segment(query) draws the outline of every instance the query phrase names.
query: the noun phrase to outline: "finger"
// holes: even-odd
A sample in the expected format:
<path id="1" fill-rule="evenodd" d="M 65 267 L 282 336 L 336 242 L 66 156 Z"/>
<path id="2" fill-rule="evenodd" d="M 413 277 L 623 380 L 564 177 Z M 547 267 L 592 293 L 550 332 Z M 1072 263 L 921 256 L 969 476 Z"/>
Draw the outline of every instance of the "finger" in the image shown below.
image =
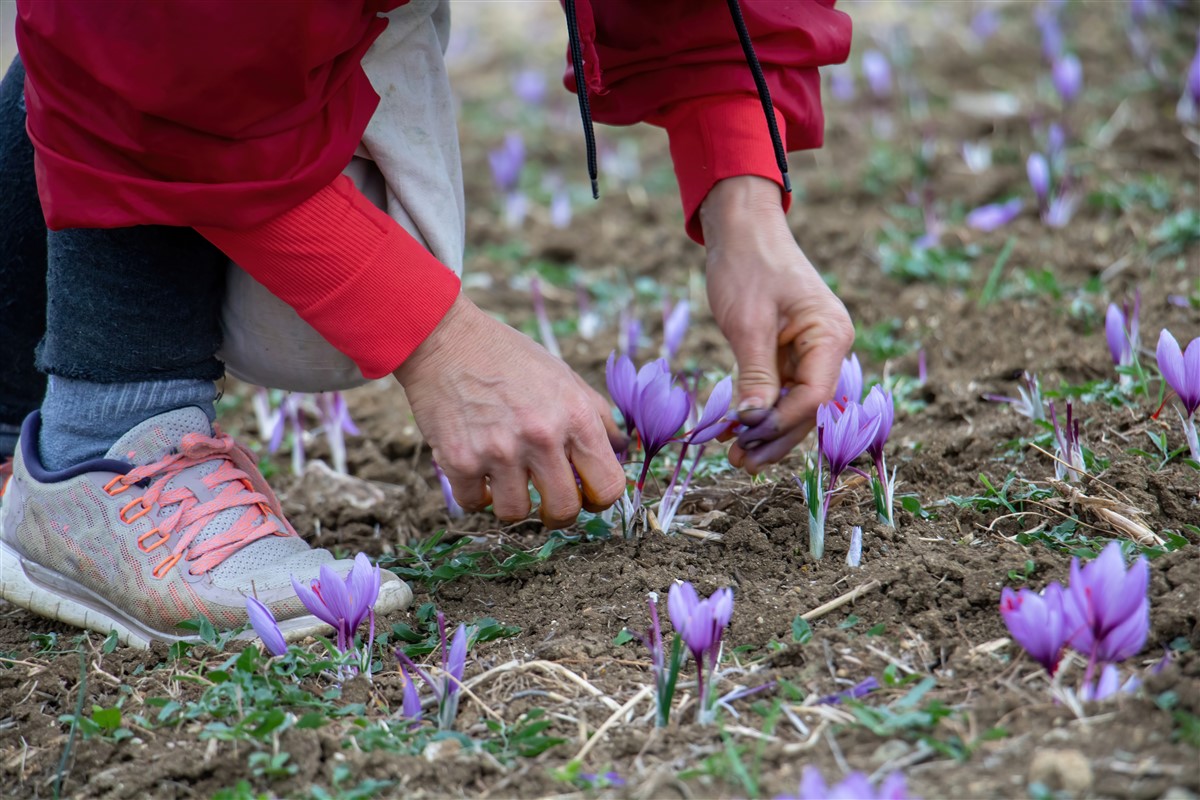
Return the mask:
<path id="1" fill-rule="evenodd" d="M 548 453 L 543 454 L 534 465 L 531 475 L 532 480 L 540 495 L 541 499 L 539 514 L 544 526 L 549 529 L 565 528 L 574 523 L 578 518 L 582 505 L 581 491 L 576 481 L 574 473 L 564 453 L 559 451 L 555 458 Z"/>
<path id="2" fill-rule="evenodd" d="M 737 393 L 739 418 L 742 423 L 752 426 L 762 422 L 766 409 L 770 409 L 776 402 L 779 392 L 779 374 L 777 365 L 778 335 L 773 316 L 764 321 L 760 315 L 731 330 L 728 338 L 736 360 L 738 369 Z"/>
<path id="3" fill-rule="evenodd" d="M 758 448 L 746 451 L 741 467 L 751 474 L 756 474 L 770 464 L 777 463 L 789 454 L 807 435 L 813 426 L 809 425 L 793 429 L 786 434 L 772 441 L 761 444 Z"/>
<path id="4" fill-rule="evenodd" d="M 465 510 L 471 512 L 479 512 L 484 510 L 493 503 L 490 490 L 485 479 L 478 477 L 456 477 L 447 471 L 447 479 L 449 480 L 455 501 Z"/>
<path id="5" fill-rule="evenodd" d="M 793 379 L 795 384 L 776 406 L 781 431 L 788 432 L 801 428 L 810 429 L 815 421 L 817 408 L 833 398 L 843 358 L 845 354 L 839 346 L 823 343 L 805 351 L 798 360 Z"/>
<path id="6" fill-rule="evenodd" d="M 493 511 L 497 518 L 505 522 L 518 522 L 528 517 L 531 509 L 528 472 L 524 468 L 514 467 L 502 467 L 493 471 L 490 477 Z"/>
<path id="7" fill-rule="evenodd" d="M 737 441 L 740 446 L 747 451 L 755 449 L 764 442 L 776 439 L 783 433 L 780 415 L 776 409 L 770 409 L 762 422 L 752 428 L 748 428 L 738 435 Z"/>
<path id="8" fill-rule="evenodd" d="M 590 510 L 603 510 L 612 506 L 622 495 L 625 489 L 625 475 L 606 437 L 602 426 L 596 421 L 572 432 L 569 439 L 570 445 L 568 455 L 578 474 L 584 506 Z"/>

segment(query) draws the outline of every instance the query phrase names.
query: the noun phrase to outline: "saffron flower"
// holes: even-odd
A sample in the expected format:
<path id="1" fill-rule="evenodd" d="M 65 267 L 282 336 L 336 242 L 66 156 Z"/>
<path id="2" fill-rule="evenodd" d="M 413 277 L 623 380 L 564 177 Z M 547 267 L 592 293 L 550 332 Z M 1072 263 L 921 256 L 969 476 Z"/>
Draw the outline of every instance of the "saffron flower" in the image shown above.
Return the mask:
<path id="1" fill-rule="evenodd" d="M 530 291 L 540 338 L 545 349 L 556 358 L 561 358 L 561 350 L 545 307 L 545 303 L 540 284 L 540 279 L 535 276 L 530 279 Z"/>
<path id="2" fill-rule="evenodd" d="M 1094 560 L 1081 568 L 1078 556 L 1072 559 L 1069 583 L 1063 598 L 1063 607 L 1070 646 L 1089 657 L 1088 680 L 1095 664 L 1118 662 L 1135 655 L 1143 649 L 1149 632 L 1148 561 L 1140 555 L 1126 571 L 1119 544 L 1111 541 Z"/>
<path id="3" fill-rule="evenodd" d="M 1078 58 L 1073 53 L 1068 53 L 1054 60 L 1052 67 L 1052 79 L 1056 90 L 1064 106 L 1069 106 L 1076 100 L 1082 88 L 1082 67 Z"/>
<path id="4" fill-rule="evenodd" d="M 1135 675 L 1131 675 L 1122 685 L 1118 668 L 1113 664 L 1108 664 L 1103 669 L 1099 678 L 1094 684 L 1086 681 L 1082 684 L 1078 693 L 1079 700 L 1083 702 L 1095 702 L 1102 701 L 1120 693 L 1132 693 L 1141 686 L 1141 680 Z"/>
<path id="5" fill-rule="evenodd" d="M 400 669 L 404 685 L 402 699 L 402 715 L 411 722 L 411 727 L 415 727 L 420 724 L 422 717 L 422 704 L 419 692 L 415 682 L 403 664 L 401 664 Z"/>
<path id="6" fill-rule="evenodd" d="M 549 208 L 549 219 L 552 226 L 558 229 L 564 229 L 569 226 L 573 216 L 572 206 L 569 192 L 564 188 L 558 188 L 552 195 Z M 581 334 L 586 339 L 592 338 L 583 333 L 581 325 Z"/>
<path id="7" fill-rule="evenodd" d="M 1010 223 L 1023 211 L 1024 201 L 1020 198 L 1013 198 L 1005 202 L 988 204 L 976 208 L 967 214 L 965 221 L 968 227 L 981 232 L 992 232 Z"/>
<path id="8" fill-rule="evenodd" d="M 638 371 L 636 403 L 634 410 L 635 427 L 640 435 L 648 464 L 671 439 L 687 419 L 691 406 L 691 401 L 686 391 L 675 383 L 668 364 L 663 358 L 647 363 Z"/>
<path id="9" fill-rule="evenodd" d="M 889 476 L 885 454 L 885 446 L 894 423 L 894 400 L 891 392 L 877 385 L 872 388 L 862 406 L 867 414 L 876 418 L 879 424 L 874 436 L 867 448 L 876 468 L 876 473 L 872 480 L 873 491 L 876 503 L 877 516 L 880 522 L 895 527 L 893 510 L 896 474 L 894 469 Z"/>
<path id="10" fill-rule="evenodd" d="M 1078 482 L 1086 472 L 1086 467 L 1081 440 L 1079 419 L 1073 416 L 1073 403 L 1067 399 L 1065 425 L 1060 425 L 1053 400 L 1048 405 L 1050 417 L 1054 434 L 1056 455 L 1058 459 L 1055 463 L 1056 478 L 1061 480 L 1065 478 L 1071 482 Z"/>
<path id="11" fill-rule="evenodd" d="M 498 189 L 506 195 L 516 191 L 525 159 L 525 147 L 522 136 L 515 132 L 509 132 L 500 147 L 488 153 L 488 159 L 494 181 Z"/>
<path id="12" fill-rule="evenodd" d="M 316 394 L 316 403 L 325 437 L 329 445 L 334 471 L 343 475 L 348 474 L 346 456 L 345 435 L 359 435 L 359 430 L 351 418 L 344 395 L 339 391 Z"/>
<path id="13" fill-rule="evenodd" d="M 1176 108 L 1177 117 L 1181 122 L 1193 125 L 1200 124 L 1200 38 L 1198 38 L 1196 53 L 1190 63 L 1185 82 L 1185 87 Z"/>
<path id="14" fill-rule="evenodd" d="M 890 65 L 886 57 L 877 50 L 872 49 L 864 52 L 862 58 L 862 70 L 868 86 L 875 97 L 882 100 L 890 97 L 892 90 L 892 79 Z"/>
<path id="15" fill-rule="evenodd" d="M 1015 640 L 1026 652 L 1043 666 L 1052 677 L 1057 671 L 1068 636 L 1064 614 L 1064 589 L 1056 582 L 1049 584 L 1041 595 L 1025 587 L 1015 593 L 1007 587 L 1002 591 L 1000 609 L 1005 624 Z"/>
<path id="16" fill-rule="evenodd" d="M 1139 346 L 1139 329 L 1140 291 L 1137 291 L 1131 308 L 1128 302 L 1119 306 L 1115 303 L 1110 303 L 1106 311 L 1105 328 L 1107 342 L 1114 365 L 1128 368 L 1134 364 Z"/>
<path id="17" fill-rule="evenodd" d="M 847 690 L 823 697 L 817 701 L 816 705 L 828 705 L 839 704 L 847 700 L 854 700 L 859 699 L 880 688 L 880 684 L 874 676 L 870 676 Z"/>
<path id="18" fill-rule="evenodd" d="M 705 449 L 705 445 L 732 427 L 736 423 L 728 417 L 732 396 L 732 379 L 727 376 L 714 387 L 699 418 L 691 430 L 683 435 L 678 459 L 670 481 L 661 498 L 658 513 L 660 528 L 668 530 L 680 506 Z M 686 475 L 681 479 L 681 472 L 688 448 L 698 446 Z"/>
<path id="19" fill-rule="evenodd" d="M 676 357 L 681 346 L 689 325 L 690 303 L 684 299 L 677 302 L 672 308 L 664 304 L 664 342 L 662 352 L 663 357 L 672 360 Z"/>
<path id="20" fill-rule="evenodd" d="M 854 460 L 864 453 L 874 440 L 880 424 L 879 418 L 872 415 L 857 402 L 850 402 L 840 413 L 834 404 L 824 404 L 817 409 L 817 433 L 818 449 L 812 465 L 806 472 L 801 485 L 809 512 L 809 535 L 810 553 L 819 560 L 823 555 L 825 524 L 831 499 L 836 489 L 838 479 Z"/>
<path id="21" fill-rule="evenodd" d="M 454 497 L 452 487 L 445 473 L 434 459 L 432 466 L 439 483 L 448 514 L 453 519 L 458 519 L 465 516 L 465 511 L 459 504 Z"/>
<path id="22" fill-rule="evenodd" d="M 515 95 L 521 100 L 529 105 L 540 106 L 544 101 L 547 90 L 547 78 L 543 72 L 533 69 L 523 69 L 516 73 L 512 80 L 512 87 Z"/>
<path id="23" fill-rule="evenodd" d="M 1043 211 L 1048 207 L 1050 190 L 1051 175 L 1048 161 L 1043 154 L 1035 152 L 1028 157 L 1026 166 L 1028 179 L 1039 204 Z"/>
<path id="24" fill-rule="evenodd" d="M 843 359 L 834 395 L 834 403 L 843 407 L 850 402 L 861 403 L 863 394 L 863 372 L 857 355 L 852 353 L 848 358 Z"/>
<path id="25" fill-rule="evenodd" d="M 1194 338 L 1183 352 L 1175 337 L 1165 328 L 1160 335 L 1156 351 L 1158 367 L 1167 385 L 1174 391 L 1183 407 L 1183 411 L 1178 411 L 1193 460 L 1200 461 L 1200 437 L 1197 432 L 1196 413 L 1200 406 L 1200 337 Z"/>
<path id="26" fill-rule="evenodd" d="M 664 647 L 657 607 L 658 596 L 656 592 L 650 592 L 647 599 L 651 621 L 651 628 L 641 638 L 651 655 L 652 667 L 655 678 L 656 700 L 656 722 L 659 727 L 666 727 L 669 722 L 670 710 L 681 662 L 681 637 L 677 634 L 669 655 Z"/>
<path id="27" fill-rule="evenodd" d="M 470 633 L 464 624 L 460 623 L 451 640 L 447 639 L 445 616 L 440 610 L 436 615 L 441 647 L 442 664 L 439 679 L 433 678 L 413 662 L 402 649 L 396 648 L 395 654 L 401 665 L 401 670 L 407 669 L 420 676 L 433 691 L 438 704 L 438 725 L 440 730 L 451 730 L 457 713 Z M 413 701 L 409 698 L 406 685 L 405 706 L 409 707 Z"/>
<path id="28" fill-rule="evenodd" d="M 292 577 L 292 585 L 301 602 L 309 612 L 334 628 L 337 635 L 337 650 L 345 654 L 353 647 L 356 631 L 364 620 L 369 618 L 369 632 L 367 644 L 361 651 L 361 667 L 368 675 L 375 628 L 374 606 L 380 589 L 381 573 L 378 566 L 373 566 L 365 554 L 359 553 L 355 558 L 355 563 L 344 579 L 327 565 L 321 565 L 318 578 L 307 587 Z"/>
<path id="29" fill-rule="evenodd" d="M 251 596 L 246 598 L 246 607 L 249 620 L 254 630 L 270 653 L 275 656 L 282 656 L 286 654 L 288 648 L 284 637 L 275 618 L 269 609 L 256 598 Z"/>
<path id="30" fill-rule="evenodd" d="M 714 711 L 713 690 L 718 678 L 717 669 L 722 635 L 732 616 L 733 606 L 733 594 L 729 588 L 719 588 L 708 598 L 701 600 L 693 586 L 688 581 L 673 584 L 668 594 L 668 611 L 673 626 L 690 651 L 697 666 L 699 703 L 697 722 L 701 724 L 711 723 Z M 705 678 L 706 667 L 708 673 L 707 682 Z"/>
<path id="31" fill-rule="evenodd" d="M 986 394 L 982 397 L 989 402 L 1009 403 L 1016 412 L 1035 421 L 1041 421 L 1045 419 L 1045 406 L 1040 391 L 1040 384 L 1037 376 L 1027 371 L 1022 373 L 1022 379 L 1018 387 L 1019 397 L 1015 398 L 1006 396 L 991 394 Z"/>
<path id="32" fill-rule="evenodd" d="M 903 775 L 899 772 L 894 772 L 887 776 L 877 787 L 873 787 L 865 774 L 857 771 L 852 772 L 841 782 L 832 786 L 827 785 L 819 770 L 809 764 L 803 769 L 798 796 L 784 796 L 776 800 L 910 800 Z"/>

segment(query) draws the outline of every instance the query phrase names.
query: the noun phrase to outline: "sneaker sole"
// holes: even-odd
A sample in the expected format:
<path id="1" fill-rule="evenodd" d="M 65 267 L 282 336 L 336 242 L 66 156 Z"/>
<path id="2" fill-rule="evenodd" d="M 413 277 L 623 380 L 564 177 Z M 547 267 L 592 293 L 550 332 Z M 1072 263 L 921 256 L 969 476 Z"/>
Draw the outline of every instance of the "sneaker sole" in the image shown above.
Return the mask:
<path id="1" fill-rule="evenodd" d="M 88 589 L 55 572 L 23 558 L 0 540 L 0 598 L 43 617 L 106 635 L 115 630 L 120 643 L 139 649 L 148 649 L 153 641 L 197 643 L 201 641 L 198 636 L 182 636 L 153 629 L 134 620 Z M 380 614 L 408 608 L 412 601 L 412 591 L 402 579 L 382 584 L 375 609 Z M 287 642 L 293 642 L 330 630 L 329 626 L 314 616 L 308 615 L 280 622 L 280 628 Z M 252 639 L 257 637 L 251 628 L 235 638 Z"/>

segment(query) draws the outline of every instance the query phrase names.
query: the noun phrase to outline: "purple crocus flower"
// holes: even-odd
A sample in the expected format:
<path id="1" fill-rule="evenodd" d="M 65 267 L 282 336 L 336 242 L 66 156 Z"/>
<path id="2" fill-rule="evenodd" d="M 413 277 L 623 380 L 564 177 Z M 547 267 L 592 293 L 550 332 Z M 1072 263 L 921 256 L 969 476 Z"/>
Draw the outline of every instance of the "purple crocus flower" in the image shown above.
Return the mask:
<path id="1" fill-rule="evenodd" d="M 664 303 L 664 334 L 663 356 L 671 361 L 675 358 L 681 346 L 689 325 L 690 305 L 686 298 L 677 302 L 668 312 L 667 307 Z"/>
<path id="2" fill-rule="evenodd" d="M 1105 330 L 1107 343 L 1115 366 L 1129 366 L 1134 363 L 1139 345 L 1139 329 L 1140 291 L 1136 291 L 1132 307 L 1127 302 L 1119 306 L 1115 303 L 1110 303 L 1107 309 L 1105 323 Z"/>
<path id="3" fill-rule="evenodd" d="M 515 95 L 524 102 L 531 105 L 538 106 L 542 104 L 545 98 L 547 90 L 547 78 L 543 72 L 533 69 L 524 69 L 517 72 L 512 78 L 512 87 Z"/>
<path id="4" fill-rule="evenodd" d="M 1120 693 L 1131 693 L 1141 686 L 1141 681 L 1136 675 L 1132 675 L 1121 685 L 1119 671 L 1115 664 L 1107 664 L 1102 670 L 1099 678 L 1094 685 L 1090 681 L 1086 681 L 1081 685 L 1078 696 L 1081 702 L 1096 702 L 1101 701 Z"/>
<path id="5" fill-rule="evenodd" d="M 501 192 L 507 195 L 513 193 L 517 188 L 525 158 L 525 148 L 522 136 L 515 132 L 509 132 L 500 147 L 488 153 L 488 158 L 495 184 Z"/>
<path id="6" fill-rule="evenodd" d="M 465 511 L 458 503 L 454 497 L 452 487 L 445 473 L 434 459 L 432 466 L 439 483 L 447 509 L 448 515 L 453 519 L 458 519 L 465 516 Z"/>
<path id="7" fill-rule="evenodd" d="M 1065 479 L 1077 483 L 1086 472 L 1086 465 L 1084 459 L 1079 420 L 1073 413 L 1073 403 L 1069 398 L 1066 402 L 1066 412 L 1065 425 L 1060 425 L 1054 401 L 1048 402 L 1048 409 L 1054 435 L 1056 455 L 1059 460 L 1055 462 L 1056 477 L 1060 480 Z"/>
<path id="8" fill-rule="evenodd" d="M 862 58 L 862 71 L 869 87 L 877 99 L 884 99 L 890 97 L 892 90 L 892 79 L 890 65 L 886 57 L 877 50 L 872 49 L 864 52 Z"/>
<path id="9" fill-rule="evenodd" d="M 872 389 L 863 403 L 863 407 L 867 415 L 876 417 L 879 423 L 876 433 L 867 449 L 876 467 L 876 473 L 873 484 L 878 516 L 881 522 L 894 526 L 893 507 L 895 484 L 895 472 L 888 473 L 884 449 L 894 423 L 895 408 L 892 394 L 877 384 Z"/>
<path id="10" fill-rule="evenodd" d="M 832 65 L 821 70 L 829 77 L 829 87 L 831 95 L 840 102 L 847 103 L 853 101 L 856 95 L 855 81 L 852 69 L 847 63 L 838 65 Z"/>
<path id="11" fill-rule="evenodd" d="M 733 593 L 728 587 L 719 588 L 708 598 L 701 600 L 690 582 L 676 582 L 668 592 L 668 611 L 672 625 L 692 654 L 698 670 L 698 691 L 700 700 L 698 710 L 698 721 L 702 724 L 710 723 L 712 716 L 712 690 L 716 683 L 718 658 L 722 636 L 732 617 L 733 605 Z M 704 680 L 706 668 L 708 672 L 708 681 Z"/>
<path id="12" fill-rule="evenodd" d="M 404 685 L 402 699 L 402 715 L 410 721 L 412 727 L 418 726 L 422 718 L 422 704 L 419 692 L 415 682 L 403 664 L 401 664 L 400 669 Z"/>
<path id="13" fill-rule="evenodd" d="M 1035 421 L 1045 420 L 1045 407 L 1040 391 L 1040 383 L 1036 375 L 1027 371 L 1022 373 L 1022 380 L 1018 387 L 1018 398 L 992 394 L 983 394 L 983 399 L 992 402 L 1000 402 L 1010 404 L 1016 412 Z"/>
<path id="14" fill-rule="evenodd" d="M 819 770 L 808 764 L 803 770 L 798 795 L 794 797 L 784 796 L 775 800 L 910 800 L 903 775 L 899 772 L 894 772 L 885 777 L 878 787 L 873 787 L 865 774 L 857 771 L 852 772 L 841 782 L 831 787 L 826 784 Z"/>
<path id="15" fill-rule="evenodd" d="M 379 567 L 372 565 L 365 554 L 359 553 L 355 558 L 355 564 L 343 580 L 329 565 L 322 565 L 319 570 L 319 579 L 306 586 L 292 577 L 292 585 L 299 599 L 308 611 L 334 628 L 337 634 L 337 648 L 345 654 L 353 644 L 355 633 L 365 618 L 370 618 L 370 631 L 365 655 L 368 659 L 374 634 L 374 606 L 380 589 L 381 575 Z"/>
<path id="16" fill-rule="evenodd" d="M 1064 228 L 1070 221 L 1077 208 L 1081 198 L 1077 193 L 1064 187 L 1060 187 L 1059 191 L 1051 198 L 1042 216 L 1043 222 L 1051 228 Z"/>
<path id="17" fill-rule="evenodd" d="M 848 403 L 841 415 L 835 416 L 830 404 L 822 404 L 817 411 L 818 446 L 829 467 L 830 475 L 830 487 L 835 486 L 838 478 L 852 462 L 865 452 L 874 440 L 880 424 L 879 418 L 872 415 L 857 402 Z"/>
<path id="18" fill-rule="evenodd" d="M 1027 173 L 1030 184 L 1038 200 L 1039 206 L 1044 209 L 1048 206 L 1050 189 L 1050 170 L 1049 165 L 1044 155 L 1035 152 L 1028 157 L 1027 164 Z"/>
<path id="19" fill-rule="evenodd" d="M 1000 612 L 1009 631 L 1020 646 L 1053 676 L 1057 670 L 1069 633 L 1065 628 L 1066 622 L 1064 612 L 1064 591 L 1061 585 L 1055 582 L 1048 585 L 1041 595 L 1023 587 L 1016 593 L 1009 587 L 1003 588 L 1000 605 Z"/>
<path id="20" fill-rule="evenodd" d="M 994 7 L 985 7 L 976 13 L 971 20 L 970 27 L 977 40 L 982 43 L 991 38 L 998 30 L 1000 26 L 1000 15 Z"/>
<path id="21" fill-rule="evenodd" d="M 1064 45 L 1064 38 L 1057 15 L 1053 10 L 1040 6 L 1035 13 L 1035 20 L 1041 36 L 1042 54 L 1047 63 L 1054 63 L 1062 53 Z"/>
<path id="22" fill-rule="evenodd" d="M 1089 656 L 1092 664 L 1118 662 L 1137 654 L 1144 646 L 1149 632 L 1148 561 L 1140 555 L 1126 571 L 1119 544 L 1114 541 L 1109 543 L 1095 559 L 1082 568 L 1078 557 L 1072 559 L 1070 581 L 1063 597 L 1063 607 L 1070 646 Z"/>
<path id="23" fill-rule="evenodd" d="M 617 356 L 615 351 L 609 355 L 606 367 L 606 384 L 611 399 L 622 415 L 628 435 L 632 436 L 636 421 L 637 381 L 637 371 L 630 357 L 626 355 Z"/>
<path id="24" fill-rule="evenodd" d="M 1162 329 L 1156 351 L 1158 367 L 1165 381 L 1179 398 L 1185 410 L 1187 418 L 1193 417 L 1200 406 L 1200 336 L 1190 341 L 1184 353 L 1175 337 L 1166 329 Z"/>
<path id="25" fill-rule="evenodd" d="M 275 618 L 269 609 L 256 598 L 251 596 L 246 598 L 246 608 L 250 623 L 269 652 L 275 656 L 284 656 L 287 651 L 287 644 Z"/>
<path id="26" fill-rule="evenodd" d="M 638 372 L 636 403 L 634 412 L 635 426 L 640 436 L 647 463 L 668 443 L 687 419 L 691 406 L 691 401 L 686 391 L 675 383 L 667 363 L 663 358 L 646 363 Z"/>
<path id="27" fill-rule="evenodd" d="M 1051 165 L 1060 171 L 1065 167 L 1065 159 L 1066 137 L 1065 131 L 1059 123 L 1055 122 L 1048 126 L 1046 135 L 1047 145 L 1047 154 Z"/>
<path id="28" fill-rule="evenodd" d="M 556 358 L 561 358 L 561 351 L 546 309 L 544 297 L 540 285 L 540 278 L 535 276 L 530 279 L 530 291 L 540 338 L 545 349 Z"/>
<path id="29" fill-rule="evenodd" d="M 1080 60 L 1072 53 L 1068 53 L 1056 59 L 1052 65 L 1052 77 L 1055 88 L 1065 106 L 1071 105 L 1077 98 L 1082 88 L 1083 75 Z"/>
<path id="30" fill-rule="evenodd" d="M 1012 222 L 1023 211 L 1024 201 L 1020 198 L 1013 198 L 1005 202 L 988 204 L 976 208 L 967 214 L 965 221 L 968 227 L 983 232 L 990 232 L 998 229 Z"/>
<path id="31" fill-rule="evenodd" d="M 843 407 L 851 402 L 861 403 L 863 395 L 863 373 L 860 363 L 856 354 L 852 353 L 849 358 L 843 359 L 834 395 L 834 403 Z"/>
<path id="32" fill-rule="evenodd" d="M 553 193 L 549 209 L 549 219 L 552 226 L 559 229 L 564 229 L 569 226 L 573 215 L 570 194 L 565 188 L 560 188 Z"/>
<path id="33" fill-rule="evenodd" d="M 816 705 L 828 705 L 839 704 L 847 700 L 859 699 L 880 688 L 880 684 L 873 675 L 846 690 L 823 697 L 817 701 Z"/>
<path id="34" fill-rule="evenodd" d="M 395 656 L 400 661 L 402 669 L 407 668 L 421 677 L 434 692 L 438 702 L 438 725 L 441 730 L 451 730 L 457 714 L 462 679 L 465 668 L 465 660 L 468 648 L 469 633 L 465 625 L 460 624 L 456 630 L 452 640 L 447 640 L 445 617 L 440 610 L 437 614 L 437 624 L 441 645 L 442 665 L 440 679 L 436 680 L 414 663 L 400 647 L 395 650 Z M 407 686 L 405 703 L 411 702 L 407 695 Z"/>

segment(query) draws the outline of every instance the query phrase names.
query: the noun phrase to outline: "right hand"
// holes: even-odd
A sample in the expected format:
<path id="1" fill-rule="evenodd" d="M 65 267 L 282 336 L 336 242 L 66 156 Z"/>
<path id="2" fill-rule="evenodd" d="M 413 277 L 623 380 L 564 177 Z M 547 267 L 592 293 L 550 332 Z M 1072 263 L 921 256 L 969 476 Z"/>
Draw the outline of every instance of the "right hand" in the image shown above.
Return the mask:
<path id="1" fill-rule="evenodd" d="M 553 357 L 530 338 L 488 316 L 461 294 L 433 332 L 393 374 L 405 389 L 418 426 L 450 482 L 456 501 L 467 510 L 479 511 L 492 504 L 496 516 L 505 521 L 520 521 L 528 516 L 531 506 L 528 484 L 531 479 L 541 496 L 540 517 L 548 528 L 562 528 L 574 522 L 582 507 L 596 512 L 612 506 L 625 491 L 625 475 L 614 454 L 592 390 L 562 361 Z M 578 486 L 571 465 L 581 478 Z"/>

